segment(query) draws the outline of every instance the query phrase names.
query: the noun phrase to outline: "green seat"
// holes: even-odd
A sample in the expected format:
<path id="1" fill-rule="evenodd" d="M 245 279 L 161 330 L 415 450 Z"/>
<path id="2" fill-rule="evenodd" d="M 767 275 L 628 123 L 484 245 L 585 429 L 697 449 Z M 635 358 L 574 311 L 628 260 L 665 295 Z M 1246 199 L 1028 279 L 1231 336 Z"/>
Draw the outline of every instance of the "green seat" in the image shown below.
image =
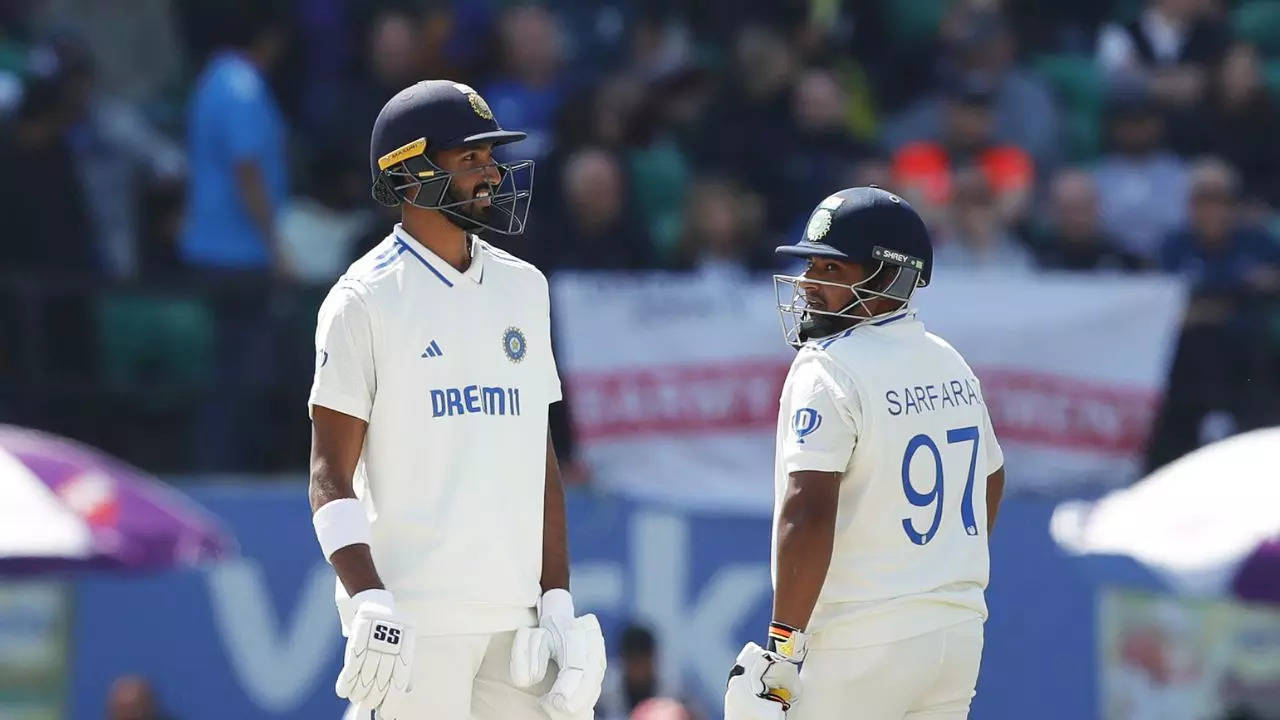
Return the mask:
<path id="1" fill-rule="evenodd" d="M 903 44 L 915 44 L 937 35 L 941 20 L 951 4 L 950 0 L 895 0 L 886 4 L 890 29 L 896 43 Z"/>
<path id="2" fill-rule="evenodd" d="M 690 173 L 687 160 L 676 144 L 666 141 L 661 141 L 644 148 L 634 149 L 629 156 L 632 190 L 639 212 L 645 221 L 652 243 L 660 258 L 669 259 L 675 255 L 679 241 L 685 193 Z"/>
<path id="3" fill-rule="evenodd" d="M 1034 61 L 1035 69 L 1055 90 L 1062 104 L 1068 154 L 1071 160 L 1086 160 L 1095 156 L 1099 150 L 1101 139 L 1101 120 L 1106 88 L 1105 83 L 1092 57 L 1082 55 L 1059 54 L 1041 56 Z"/>
<path id="4" fill-rule="evenodd" d="M 129 394 L 132 400 L 151 410 L 164 410 L 195 396 L 211 382 L 215 361 L 215 326 L 211 311 L 200 299 L 136 294 L 109 294 L 98 300 L 97 323 L 102 378 L 113 391 Z"/>
<path id="5" fill-rule="evenodd" d="M 1230 21 L 1235 34 L 1241 39 L 1246 40 L 1256 45 L 1263 54 L 1272 56 L 1280 54 L 1280 3 L 1275 0 L 1248 0 L 1232 11 Z"/>
<path id="6" fill-rule="evenodd" d="M 1265 62 L 1262 69 L 1264 83 L 1270 91 L 1275 99 L 1280 103 L 1280 59 Z"/>

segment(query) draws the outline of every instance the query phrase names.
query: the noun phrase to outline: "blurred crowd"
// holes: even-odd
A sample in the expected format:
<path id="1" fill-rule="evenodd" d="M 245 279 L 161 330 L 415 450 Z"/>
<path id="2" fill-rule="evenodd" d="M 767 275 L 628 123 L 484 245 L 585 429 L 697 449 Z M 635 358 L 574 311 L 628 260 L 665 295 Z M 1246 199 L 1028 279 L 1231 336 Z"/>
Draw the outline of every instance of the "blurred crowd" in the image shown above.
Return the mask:
<path id="1" fill-rule="evenodd" d="M 1050 271 L 1181 274 L 1194 289 L 1149 461 L 1156 466 L 1215 436 L 1280 421 L 1280 141 L 1280 3 L 1275 0 L 1095 0 L 1020 2 L 993 0 L 704 0 L 507 2 L 503 0 L 287 0 L 228 3 L 217 0 L 10 0 L 0 5 L 0 370 L 0 419 L 71 433 L 159 471 L 287 471 L 305 466 L 308 438 L 305 413 L 315 307 L 334 277 L 385 234 L 396 217 L 369 201 L 368 133 L 387 97 L 420 78 L 447 77 L 476 87 L 504 126 L 529 131 L 529 139 L 503 151 L 539 163 L 529 232 L 495 242 L 546 270 L 664 268 L 700 276 L 740 276 L 773 269 L 772 247 L 795 240 L 814 202 L 838 187 L 876 183 L 904 195 L 926 216 L 935 237 L 937 266 L 999 275 Z"/>

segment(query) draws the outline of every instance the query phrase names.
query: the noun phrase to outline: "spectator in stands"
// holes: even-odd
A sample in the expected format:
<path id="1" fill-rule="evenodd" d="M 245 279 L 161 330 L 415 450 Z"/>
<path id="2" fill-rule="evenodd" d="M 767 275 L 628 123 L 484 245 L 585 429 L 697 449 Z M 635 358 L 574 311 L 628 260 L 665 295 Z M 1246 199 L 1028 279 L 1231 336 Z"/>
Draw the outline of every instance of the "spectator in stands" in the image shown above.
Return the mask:
<path id="1" fill-rule="evenodd" d="M 369 134 L 377 115 L 390 97 L 409 85 L 430 76 L 425 74 L 423 54 L 426 50 L 417 15 L 402 7 L 390 6 L 379 9 L 369 19 L 363 38 L 363 71 L 352 78 L 343 92 L 340 110 L 328 118 L 328 126 L 323 131 L 328 137 L 327 143 L 338 145 L 348 152 L 367 149 Z"/>
<path id="2" fill-rule="evenodd" d="M 85 190 L 85 204 L 93 234 L 85 240 L 93 243 L 98 264 L 104 272 L 116 277 L 132 277 L 139 271 L 138 236 L 146 221 L 139 217 L 138 197 L 158 186 L 182 182 L 185 161 L 178 145 L 154 128 L 135 103 L 106 92 L 98 80 L 97 61 L 81 38 L 61 32 L 49 38 L 39 51 L 49 53 L 59 67 L 74 95 L 75 119 L 67 131 L 77 153 L 72 168 Z"/>
<path id="3" fill-rule="evenodd" d="M 946 108 L 946 131 L 941 141 L 921 140 L 904 145 L 895 155 L 893 161 L 894 186 L 930 220 L 938 219 L 952 198 L 955 173 L 974 166 L 985 176 L 987 185 L 993 194 L 1000 221 L 1010 224 L 1020 221 L 1028 209 L 1035 176 L 1034 163 L 1023 149 L 994 140 L 994 95 L 991 87 L 977 77 L 953 87 Z"/>
<path id="4" fill-rule="evenodd" d="M 328 285 L 344 271 L 351 262 L 356 245 L 371 233 L 383 235 L 386 226 L 374 226 L 379 213 L 369 200 L 369 176 L 362 156 L 335 147 L 323 150 L 310 158 L 308 177 L 311 183 L 305 194 L 292 198 L 282 212 L 279 232 L 281 248 L 295 279 L 306 283 Z"/>
<path id="5" fill-rule="evenodd" d="M 1168 395 L 1150 454 L 1151 466 L 1159 466 L 1213 438 L 1213 426 L 1245 429 L 1276 421 L 1274 376 L 1268 369 L 1264 316 L 1267 301 L 1280 297 L 1280 246 L 1262 230 L 1242 223 L 1237 210 L 1239 186 L 1235 171 L 1217 158 L 1198 162 L 1191 174 L 1189 225 L 1169 236 L 1160 254 L 1163 269 L 1185 276 L 1193 288 L 1171 374 Z"/>
<path id="6" fill-rule="evenodd" d="M 107 95 L 132 103 L 152 103 L 179 78 L 184 53 L 176 33 L 173 3 L 169 0 L 131 0 L 128 7 L 128 22 L 120 22 L 120 7 L 97 0 L 44 0 L 33 4 L 33 24 L 46 33 L 73 33 L 84 41 L 94 60 L 97 86 Z"/>
<path id="7" fill-rule="evenodd" d="M 771 152 L 777 153 L 778 162 L 769 164 L 774 168 L 774 184 L 767 198 L 772 229 L 783 229 L 805 221 L 814 204 L 815 189 L 844 187 L 840 183 L 858 161 L 869 155 L 869 150 L 850 132 L 846 119 L 847 98 L 836 76 L 828 69 L 809 68 L 800 75 L 791 98 L 791 132 L 779 132 Z"/>
<path id="8" fill-rule="evenodd" d="M 567 81 L 563 78 L 564 40 L 558 20 L 547 8 L 535 5 L 516 5 L 503 12 L 498 24 L 502 70 L 499 76 L 485 85 L 481 92 L 497 117 L 501 117 L 505 126 L 523 128 L 529 135 L 519 146 L 519 157 L 540 160 L 554 148 L 554 124 L 556 116 L 568 95 Z"/>
<path id="9" fill-rule="evenodd" d="M 651 631 L 642 626 L 633 624 L 623 628 L 616 646 L 620 662 L 609 665 L 602 695 L 598 705 L 602 711 L 602 717 L 611 720 L 625 720 L 647 700 L 667 695 L 660 686 L 662 681 L 658 667 L 658 656 L 655 638 Z"/>
<path id="10" fill-rule="evenodd" d="M 1185 275 L 1191 282 L 1197 297 L 1219 299 L 1239 304 L 1230 315 L 1247 311 L 1251 299 L 1274 297 L 1280 290 L 1280 247 L 1263 229 L 1241 223 L 1237 213 L 1239 194 L 1239 177 L 1233 168 L 1219 159 L 1208 159 L 1198 163 L 1191 172 L 1189 226 L 1170 235 L 1162 248 L 1161 263 L 1165 270 Z"/>
<path id="11" fill-rule="evenodd" d="M 1015 64 L 1016 50 L 1015 39 L 1004 17 L 989 8 L 990 3 L 955 3 L 952 16 L 944 27 L 948 31 L 946 53 L 939 59 L 942 66 L 939 90 L 921 99 L 884 125 L 885 146 L 894 151 L 913 141 L 938 141 L 948 135 L 950 88 L 959 85 L 981 85 L 988 88 L 991 119 L 990 139 L 993 143 L 1018 147 L 1031 156 L 1036 167 L 1049 171 L 1061 157 L 1061 135 L 1059 113 L 1052 91 L 1042 79 Z"/>
<path id="12" fill-rule="evenodd" d="M 761 154 L 753 151 L 765 148 L 770 137 L 791 127 L 791 95 L 799 71 L 795 51 L 777 30 L 761 25 L 747 25 L 740 28 L 734 40 L 732 64 L 720 94 L 711 105 L 701 139 L 689 149 L 697 164 L 736 178 L 758 193 L 766 194 L 776 189 L 775 163 L 761 161 Z"/>
<path id="13" fill-rule="evenodd" d="M 763 250 L 759 232 L 762 227 L 764 211 L 761 199 L 730 180 L 708 177 L 696 181 L 691 187 L 685 209 L 681 242 L 675 265 L 678 269 L 691 270 L 709 279 L 735 280 L 745 278 L 752 269 L 767 267 L 771 259 Z"/>
<path id="14" fill-rule="evenodd" d="M 1163 143 L 1164 120 L 1149 96 L 1142 92 L 1118 93 L 1112 100 L 1108 132 L 1111 149 L 1096 165 L 1092 174 L 1100 191 L 1100 206 L 1103 230 L 1117 239 L 1121 248 L 1153 264 L 1165 235 L 1183 223 L 1186 217 L 1187 173 L 1184 162 L 1166 149 Z"/>
<path id="15" fill-rule="evenodd" d="M 246 2 L 244 12 L 231 21 L 226 48 L 211 59 L 200 76 L 189 110 L 188 150 L 191 164 L 188 215 L 182 239 L 183 260 L 194 267 L 253 272 L 284 272 L 276 246 L 276 216 L 286 197 L 285 124 L 266 78 L 284 50 L 284 20 L 262 5 Z"/>
<path id="16" fill-rule="evenodd" d="M 1140 268 L 1142 262 L 1139 258 L 1116 247 L 1114 241 L 1102 230 L 1099 211 L 1098 190 L 1091 175 L 1083 170 L 1073 168 L 1060 171 L 1053 179 L 1050 190 L 1049 224 L 1046 235 L 1039 244 L 1039 264 L 1047 268 L 1069 270 L 1087 270 L 1132 271 Z"/>
<path id="17" fill-rule="evenodd" d="M 0 215 L 3 219 L 6 240 L 0 243 L 0 269 L 6 272 L 40 270 L 61 273 L 98 273 L 103 266 L 88 205 L 87 189 L 77 171 L 81 154 L 71 131 L 86 118 L 89 93 L 88 69 L 73 62 L 48 45 L 32 50 L 21 102 L 13 121 L 0 136 Z"/>
<path id="18" fill-rule="evenodd" d="M 1231 46 L 1213 78 L 1206 103 L 1195 115 L 1195 122 L 1189 125 L 1197 131 L 1189 141 L 1190 149 L 1197 154 L 1209 154 L 1221 157 L 1240 171 L 1244 199 L 1268 204 L 1272 209 L 1280 209 L 1280 145 L 1275 134 L 1280 126 L 1280 111 L 1263 82 L 1260 58 L 1257 49 L 1248 43 L 1238 43 Z"/>
<path id="19" fill-rule="evenodd" d="M 272 280 L 291 275 L 278 240 L 277 220 L 287 195 L 284 122 L 266 78 L 282 54 L 286 37 L 284 19 L 270 3 L 247 2 L 228 18 L 228 46 L 213 56 L 200 77 L 191 103 L 188 133 L 190 164 L 187 214 L 180 243 L 181 257 L 197 284 L 213 291 L 217 339 L 217 390 L 201 405 L 196 444 L 199 471 L 259 469 L 263 453 L 270 442 L 266 391 L 273 379 L 275 351 L 269 300 Z"/>
<path id="20" fill-rule="evenodd" d="M 630 213 L 626 176 L 616 153 L 602 148 L 585 148 L 572 154 L 565 162 L 560 193 L 563 202 L 558 221 L 553 218 L 535 219 L 538 226 L 531 224 L 530 237 L 539 239 L 538 246 L 525 251 L 533 256 L 530 261 L 551 269 L 638 269 L 650 264 L 650 251 L 643 225 Z"/>
<path id="21" fill-rule="evenodd" d="M 1137 86 L 1148 90 L 1161 106 L 1167 108 L 1187 108 L 1196 104 L 1203 96 L 1207 84 L 1209 68 L 1216 65 L 1226 45 L 1227 34 L 1224 27 L 1209 16 L 1208 3 L 1203 0 L 1148 0 L 1140 18 L 1127 23 L 1111 23 L 1102 27 L 1097 44 L 1097 62 L 1113 86 Z"/>
<path id="22" fill-rule="evenodd" d="M 139 676 L 122 676 L 113 682 L 109 691 L 106 716 L 107 720 L 162 720 L 165 716 L 160 713 L 155 691 L 149 681 Z"/>
<path id="23" fill-rule="evenodd" d="M 1031 254 L 1014 236 L 1003 221 L 987 175 L 978 168 L 971 167 L 957 172 L 954 181 L 953 197 L 949 209 L 949 219 L 934 254 L 934 261 L 941 268 L 960 268 L 971 271 L 1006 273 L 1028 272 L 1033 267 Z"/>

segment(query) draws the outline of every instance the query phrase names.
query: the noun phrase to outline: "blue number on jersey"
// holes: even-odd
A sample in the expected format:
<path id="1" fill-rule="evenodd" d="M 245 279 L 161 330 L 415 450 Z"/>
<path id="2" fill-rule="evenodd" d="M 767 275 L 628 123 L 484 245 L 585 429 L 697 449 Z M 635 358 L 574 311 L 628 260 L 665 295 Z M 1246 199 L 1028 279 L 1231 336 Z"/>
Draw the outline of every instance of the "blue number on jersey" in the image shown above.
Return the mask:
<path id="1" fill-rule="evenodd" d="M 934 515 L 928 530 L 921 533 L 910 518 L 901 519 L 903 528 L 912 544 L 926 545 L 937 533 L 941 520 L 944 491 L 943 468 L 939 448 L 928 434 L 917 434 L 907 444 L 902 463 L 902 478 L 904 494 L 909 503 L 916 507 L 934 507 Z M 967 480 L 961 500 L 961 519 L 967 534 L 975 537 L 978 533 L 973 506 L 973 494 L 979 438 L 979 432 L 976 425 L 948 430 L 946 441 L 950 444 L 972 441 L 971 455 Z M 915 453 L 922 447 L 927 447 L 931 452 L 935 464 L 934 482 L 930 489 L 922 493 L 917 491 L 911 482 L 910 465 Z"/>

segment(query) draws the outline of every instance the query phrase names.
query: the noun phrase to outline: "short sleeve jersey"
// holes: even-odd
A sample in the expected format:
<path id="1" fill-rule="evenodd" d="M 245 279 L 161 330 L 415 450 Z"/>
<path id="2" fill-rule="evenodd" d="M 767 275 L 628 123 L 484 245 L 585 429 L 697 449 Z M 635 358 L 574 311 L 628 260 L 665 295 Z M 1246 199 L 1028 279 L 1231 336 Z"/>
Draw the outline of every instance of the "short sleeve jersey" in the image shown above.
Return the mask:
<path id="1" fill-rule="evenodd" d="M 775 525 L 791 472 L 811 470 L 840 473 L 835 542 L 828 574 L 809 627 L 820 644 L 852 646 L 894 641 L 987 613 L 983 593 L 989 576 L 985 492 L 987 476 L 1003 466 L 1003 455 L 993 432 L 979 382 L 958 352 L 942 339 L 927 332 L 912 310 L 873 324 L 867 324 L 801 346 L 782 390 L 776 445 L 775 490 Z"/>
<path id="2" fill-rule="evenodd" d="M 394 233 L 357 262 L 337 281 L 320 309 L 316 337 L 316 366 L 309 405 L 325 407 L 367 421 L 366 441 L 353 482 L 373 529 L 372 555 L 382 579 L 422 633 L 497 632 L 526 624 L 540 592 L 543 503 L 549 404 L 560 399 L 561 390 L 551 346 L 548 284 L 537 268 L 472 237 L 472 261 L 465 272 L 456 271 L 397 225 Z M 345 597 L 339 585 L 339 606 Z"/>

